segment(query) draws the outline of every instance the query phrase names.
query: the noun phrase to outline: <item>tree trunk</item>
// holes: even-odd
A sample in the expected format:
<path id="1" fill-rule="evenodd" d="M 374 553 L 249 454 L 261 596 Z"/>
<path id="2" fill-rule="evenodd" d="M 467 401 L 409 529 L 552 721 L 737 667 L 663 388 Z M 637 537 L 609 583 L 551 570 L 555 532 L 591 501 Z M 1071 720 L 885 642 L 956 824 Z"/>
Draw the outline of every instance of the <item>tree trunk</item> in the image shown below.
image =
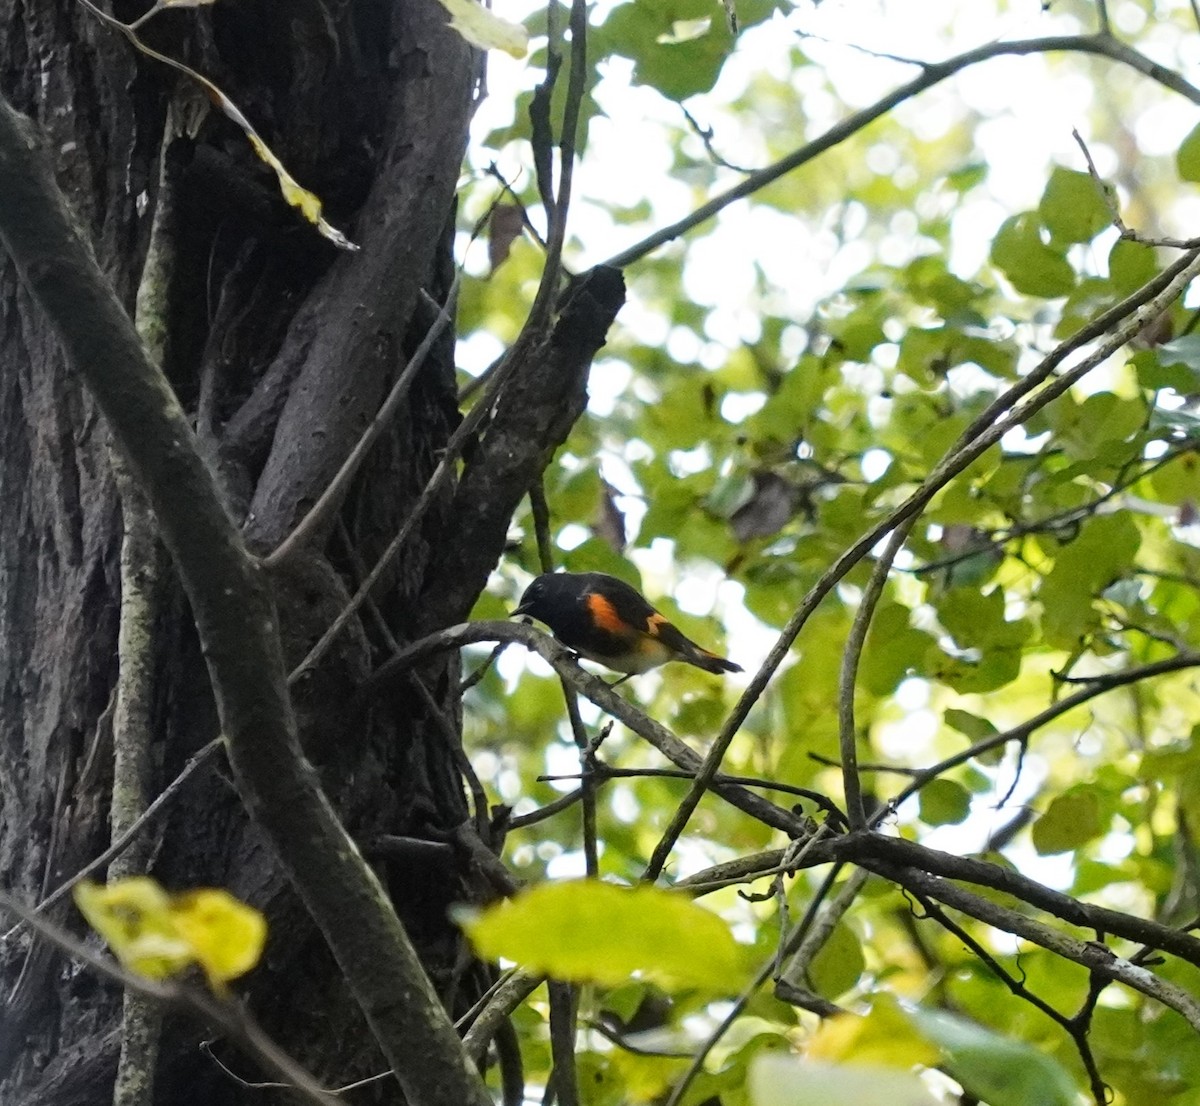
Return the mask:
<path id="1" fill-rule="evenodd" d="M 0 33 L 0 90 L 43 128 L 63 186 L 114 285 L 132 313 L 156 210 L 169 254 L 164 364 L 253 547 L 266 553 L 288 533 L 335 472 L 431 322 L 450 285 L 455 187 L 464 150 L 478 59 L 450 29 L 436 0 L 302 0 L 284 5 L 265 0 L 162 13 L 146 26 L 145 40 L 212 77 L 240 106 L 295 177 L 323 199 L 327 217 L 362 246 L 358 255 L 335 251 L 281 201 L 273 174 L 254 156 L 243 134 L 172 71 L 132 52 L 127 42 L 73 0 L 16 0 Z M 0 500 L 4 552 L 0 560 L 0 883 L 35 903 L 109 844 L 111 706 L 118 667 L 120 513 L 106 427 L 5 258 L 0 273 Z M 305 749 L 350 831 L 368 855 L 382 834 L 434 841 L 433 846 L 378 854 L 379 869 L 427 969 L 452 1012 L 470 1005 L 486 981 L 446 918 L 448 904 L 479 896 L 451 837 L 470 816 L 451 736 L 459 730 L 457 661 L 436 662 L 362 709 L 355 690 L 390 649 L 436 622 L 422 612 L 433 552 L 458 539 L 452 482 L 396 558 L 361 620 L 352 622 L 325 659 L 292 689 Z M 385 1070 L 366 1024 L 262 833 L 246 816 L 220 757 L 193 777 L 153 827 L 152 874 L 170 888 L 221 885 L 268 913 L 268 950 L 244 990 L 265 1027 L 330 1086 Z M 400 415 L 369 457 L 329 536 L 273 573 L 285 651 L 293 666 L 305 656 L 407 516 L 459 420 L 450 330 L 426 362 Z M 109 1103 L 120 1044 L 121 996 L 23 932 L 0 945 L 0 1103 Z M 206 670 L 181 590 L 168 578 L 155 631 L 154 761 L 160 789 L 218 729 Z M 243 1088 L 198 1047 L 204 1029 L 171 1015 L 166 1019 L 154 1099 L 172 1105 L 264 1102 L 264 1091 Z M 210 1051 L 246 1080 L 262 1080 L 229 1042 L 213 1041 Z M 472 535 L 485 561 L 500 556 L 503 531 Z M 396 1101 L 390 1079 L 356 1092 L 356 1101 Z M 50 916 L 82 932 L 75 908 L 65 901 Z M 145 10 L 119 1 L 114 14 L 130 20 Z"/>

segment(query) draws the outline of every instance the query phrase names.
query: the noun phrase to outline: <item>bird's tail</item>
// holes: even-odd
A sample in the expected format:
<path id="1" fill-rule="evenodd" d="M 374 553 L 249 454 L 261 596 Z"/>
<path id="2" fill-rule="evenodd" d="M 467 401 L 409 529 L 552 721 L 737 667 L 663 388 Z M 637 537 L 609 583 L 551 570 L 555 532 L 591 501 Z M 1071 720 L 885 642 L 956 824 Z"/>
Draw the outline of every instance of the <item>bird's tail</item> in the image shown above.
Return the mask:
<path id="1" fill-rule="evenodd" d="M 684 652 L 684 659 L 689 663 L 704 670 L 716 674 L 727 672 L 739 672 L 743 671 L 741 666 L 716 654 L 704 649 L 688 641 L 688 647 Z"/>

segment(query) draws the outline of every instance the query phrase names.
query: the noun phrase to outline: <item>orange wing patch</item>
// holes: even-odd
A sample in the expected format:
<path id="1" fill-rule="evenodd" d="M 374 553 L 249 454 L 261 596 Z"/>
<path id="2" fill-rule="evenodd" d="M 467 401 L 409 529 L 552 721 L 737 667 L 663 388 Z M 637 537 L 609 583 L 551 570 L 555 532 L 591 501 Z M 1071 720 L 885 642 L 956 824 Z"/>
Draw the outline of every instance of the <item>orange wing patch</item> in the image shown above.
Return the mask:
<path id="1" fill-rule="evenodd" d="M 648 617 L 646 625 L 646 632 L 656 638 L 661 637 L 661 632 L 664 627 L 669 627 L 673 629 L 667 618 L 658 612 L 654 612 Z"/>
<path id="2" fill-rule="evenodd" d="M 602 595 L 595 593 L 591 593 L 586 596 L 585 603 L 596 627 L 618 636 L 628 637 L 633 629 L 618 613 L 612 603 Z"/>

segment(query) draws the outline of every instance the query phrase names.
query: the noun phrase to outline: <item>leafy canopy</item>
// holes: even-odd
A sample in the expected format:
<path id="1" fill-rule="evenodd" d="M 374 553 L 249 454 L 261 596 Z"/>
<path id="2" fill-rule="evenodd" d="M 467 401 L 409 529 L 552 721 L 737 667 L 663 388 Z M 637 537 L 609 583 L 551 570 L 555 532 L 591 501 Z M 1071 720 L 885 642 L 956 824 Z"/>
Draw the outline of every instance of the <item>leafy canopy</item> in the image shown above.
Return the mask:
<path id="1" fill-rule="evenodd" d="M 591 375 L 592 407 L 545 474 L 556 565 L 612 572 L 640 586 L 685 632 L 754 670 L 814 587 L 864 535 L 875 535 L 812 612 L 731 742 L 720 770 L 847 803 L 846 742 L 856 754 L 867 813 L 882 809 L 881 831 L 1031 878 L 1082 901 L 1179 927 L 1198 914 L 1190 827 L 1200 824 L 1199 700 L 1192 659 L 1200 648 L 1200 424 L 1191 399 L 1200 389 L 1194 296 L 1177 295 L 1058 396 L 1018 413 L 1001 439 L 937 480 L 942 465 L 1006 416 L 1023 381 L 1069 373 L 1122 324 L 1092 325 L 1181 256 L 1117 232 L 1114 213 L 1145 234 L 1194 235 L 1200 140 L 1191 85 L 1161 86 L 1111 52 L 1056 47 L 963 62 L 935 83 L 930 70 L 850 46 L 938 61 L 994 40 L 1095 34 L 1099 12 L 1093 3 L 947 5 L 922 14 L 918 35 L 905 8 L 736 2 L 736 30 L 716 0 L 629 0 L 591 10 L 580 162 L 566 257 L 575 272 L 614 256 L 623 262 L 632 297 Z M 888 1009 L 903 1066 L 938 1066 L 984 1102 L 1066 1102 L 1109 1086 L 1114 1102 L 1200 1103 L 1200 1039 L 1180 1012 L 1128 985 L 1108 984 L 1037 940 L 916 899 L 900 880 L 876 873 L 847 898 L 844 915 L 792 985 L 874 1019 Z M 702 890 L 762 965 L 810 906 L 848 888 L 849 871 L 804 865 L 775 881 L 783 836 L 710 794 L 691 818 L 663 877 Z M 511 649 L 466 699 L 466 740 L 488 792 L 523 816 L 578 786 L 579 759 L 556 677 Z M 629 933 L 590 999 L 605 1025 L 654 1027 L 656 1044 L 691 1054 L 727 1013 L 696 980 L 651 981 L 644 957 L 672 963 L 663 940 L 620 929 L 601 909 L 569 926 L 601 960 L 614 933 Z M 755 1056 L 824 1047 L 828 1030 L 766 971 L 679 1101 L 798 1102 L 784 1074 L 747 1078 Z M 531 13 L 529 68 L 495 66 L 520 91 L 481 113 L 462 225 L 518 204 L 544 229 L 527 113 L 547 59 L 547 28 L 562 37 L 566 9 Z M 494 271 L 463 229 L 462 364 L 479 372 L 514 335 L 541 269 L 539 245 L 511 230 Z M 637 881 L 689 785 L 675 777 L 600 774 L 595 790 L 600 876 Z M 701 751 L 716 737 L 746 683 L 675 665 L 632 680 L 623 694 Z M 643 1101 L 681 1084 L 681 1060 L 625 1051 L 594 1031 L 580 1037 L 585 1101 Z M 510 833 L 507 860 L 529 882 L 584 874 L 585 843 L 578 805 Z M 1182 74 L 1182 50 L 1199 33 L 1189 4 L 1107 5 L 1118 40 Z M 524 510 L 477 616 L 501 617 L 540 565 L 532 514 Z M 635 245 L 746 176 L 816 141 L 804 163 L 654 249 Z M 491 952 L 570 977 L 564 926 L 524 922 L 540 949 L 484 943 Z M 666 767 L 646 743 L 617 726 L 595 756 L 629 774 Z M 536 997 L 520 1023 L 530 1078 L 549 1077 L 546 1005 Z M 1044 914 L 1016 894 L 971 887 L 982 898 L 1082 941 L 1106 938 Z M 900 505 L 925 488 L 906 539 L 873 594 L 872 577 Z M 754 897 L 742 898 L 711 866 L 762 855 Z M 1161 982 L 1200 994 L 1196 964 L 1166 955 L 1150 969 Z M 812 799 L 758 789 L 821 825 L 827 810 Z M 844 663 L 859 613 L 870 622 L 848 682 Z M 923 73 L 931 86 L 856 116 Z M 745 983 L 725 951 L 713 959 L 734 992 Z M 1144 957 L 1135 941 L 1107 938 L 1118 957 Z M 593 740 L 605 720 L 585 702 L 582 717 Z M 551 96 L 552 122 L 562 121 L 563 80 Z M 528 892 L 576 895 L 577 884 Z"/>

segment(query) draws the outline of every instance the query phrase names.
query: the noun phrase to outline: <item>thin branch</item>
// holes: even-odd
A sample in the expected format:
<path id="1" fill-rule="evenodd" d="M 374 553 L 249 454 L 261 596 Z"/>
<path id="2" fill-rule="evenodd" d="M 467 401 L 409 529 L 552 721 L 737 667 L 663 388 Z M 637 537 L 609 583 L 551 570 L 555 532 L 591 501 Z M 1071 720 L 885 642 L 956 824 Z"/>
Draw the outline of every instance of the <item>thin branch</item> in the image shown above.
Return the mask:
<path id="1" fill-rule="evenodd" d="M 616 694 L 608 684 L 580 668 L 573 653 L 559 642 L 531 626 L 517 623 L 482 621 L 450 627 L 414 642 L 377 669 L 360 690 L 360 698 L 367 699 L 377 694 L 400 674 L 431 655 L 482 641 L 513 641 L 538 654 L 586 698 L 647 741 L 677 767 L 690 772 L 698 772 L 701 762 L 699 755 L 665 727 Z M 723 785 L 715 789 L 721 798 L 768 825 L 794 836 L 805 834 L 805 820 L 734 785 Z"/>
<path id="2" fill-rule="evenodd" d="M 559 137 L 559 179 L 553 214 L 548 236 L 546 264 L 530 318 L 540 324 L 546 318 L 558 284 L 575 168 L 581 107 L 586 90 L 587 66 L 587 0 L 572 0 L 569 21 L 571 40 L 570 71 L 563 113 L 562 131 Z M 538 306 L 544 300 L 544 314 L 539 315 Z"/>
<path id="3" fill-rule="evenodd" d="M 463 1038 L 463 1045 L 467 1054 L 476 1065 L 482 1064 L 488 1046 L 502 1024 L 516 1009 L 544 980 L 545 976 L 517 969 L 495 989 L 494 993 L 480 1012 Z"/>
<path id="4" fill-rule="evenodd" d="M 937 850 L 898 838 L 871 832 L 863 832 L 837 838 L 833 844 L 834 852 L 842 859 L 866 866 L 879 859 L 892 866 L 912 869 L 959 882 L 966 882 L 1011 894 L 1026 903 L 1074 925 L 1106 933 L 1168 952 L 1200 967 L 1200 940 L 1180 930 L 1115 910 L 1084 902 L 1050 888 L 1010 868 Z"/>
<path id="5" fill-rule="evenodd" d="M 1129 685 L 1164 674 L 1200 667 L 1200 652 L 1184 654 L 1094 678 L 1088 686 L 1060 700 L 1031 718 L 1008 729 L 982 739 L 961 752 L 948 757 L 929 768 L 916 773 L 914 780 L 888 802 L 872 823 L 876 825 L 889 809 L 895 809 L 932 780 L 949 770 L 1013 741 L 1025 741 L 1032 733 L 1073 709 L 1112 689 Z"/>
<path id="6" fill-rule="evenodd" d="M 120 614 L 118 634 L 118 672 L 112 725 L 113 777 L 110 813 L 111 837 L 118 839 L 145 814 L 154 793 L 155 769 L 152 755 L 155 671 L 155 627 L 160 611 L 167 561 L 157 537 L 155 519 L 143 492 L 117 450 L 110 450 L 122 511 L 123 532 L 120 559 Z M 173 187 L 167 165 L 168 139 L 159 157 L 157 194 L 147 252 L 135 299 L 135 325 L 151 357 L 161 366 L 165 349 L 167 300 L 174 257 L 172 230 Z M 161 1024 L 160 1011 L 142 996 L 127 990 L 123 995 L 120 1051 L 113 1091 L 113 1106 L 152 1106 Z M 152 844 L 145 836 L 131 838 L 131 846 L 109 864 L 109 880 L 146 873 L 152 854 Z M 177 125 L 175 101 L 168 108 L 165 131 L 169 136 Z"/>
<path id="7" fill-rule="evenodd" d="M 461 267 L 456 273 L 444 304 L 438 307 L 438 313 L 409 362 L 399 374 L 388 395 L 375 416 L 314 505 L 290 533 L 263 561 L 265 568 L 275 567 L 323 534 L 348 493 L 350 486 L 371 449 L 398 414 L 435 343 L 448 325 L 454 311 L 462 275 Z"/>
<path id="8" fill-rule="evenodd" d="M 547 243 L 530 219 L 526 207 L 508 180 L 504 177 L 494 160 L 487 167 L 485 172 L 496 180 L 501 186 L 502 194 L 506 194 L 521 213 L 523 227 L 533 238 L 538 246 L 544 251 Z"/>
<path id="9" fill-rule="evenodd" d="M 718 166 L 743 174 L 750 174 L 753 170 L 731 163 L 720 155 L 716 150 L 714 144 L 714 130 L 710 127 L 706 128 L 701 125 L 684 104 L 680 102 L 679 107 L 689 126 L 702 143 L 711 161 Z"/>
<path id="10" fill-rule="evenodd" d="M 569 808 L 582 799 L 583 789 L 579 788 L 535 810 L 523 815 L 515 815 L 508 820 L 507 826 L 508 830 L 518 830 L 541 822 Z"/>
<path id="11" fill-rule="evenodd" d="M 1147 246 L 1172 248 L 1189 250 L 1200 247 L 1200 237 L 1181 239 L 1145 235 L 1129 227 L 1124 221 L 1120 211 L 1117 195 L 1112 185 L 1101 177 L 1096 167 L 1087 144 L 1077 129 L 1072 129 L 1072 136 L 1082 152 L 1086 162 L 1089 174 L 1100 189 L 1110 213 L 1113 224 L 1119 232 L 1121 238 Z"/>
<path id="12" fill-rule="evenodd" d="M 528 492 L 531 512 L 534 524 L 535 538 L 541 574 L 554 572 L 554 557 L 550 515 L 542 474 L 538 474 L 537 478 L 531 485 Z"/>
<path id="13" fill-rule="evenodd" d="M 1072 527 L 1084 520 L 1097 514 L 1102 506 L 1147 477 L 1178 458 L 1195 450 L 1197 444 L 1190 439 L 1164 451 L 1162 455 L 1132 470 L 1128 470 L 1096 497 L 1079 506 L 1070 508 L 1039 518 L 986 532 L 986 541 L 934 561 L 929 561 L 907 570 L 914 576 L 923 576 L 950 567 L 984 553 L 998 553 L 1006 543 L 1032 534 L 1053 533 Z"/>
<path id="14" fill-rule="evenodd" d="M 580 713 L 577 695 L 568 681 L 559 676 L 571 730 L 578 754 L 582 777 L 581 798 L 582 832 L 586 875 L 596 877 L 599 871 L 596 817 L 595 783 L 592 777 L 591 743 Z M 536 539 L 540 567 L 542 574 L 554 571 L 554 557 L 549 506 L 546 497 L 542 474 L 539 473 L 528 492 Z"/>
<path id="15" fill-rule="evenodd" d="M 857 764 L 857 736 L 855 718 L 855 697 L 858 668 L 870 625 L 893 563 L 907 538 L 914 520 L 908 519 L 901 523 L 891 535 L 885 548 L 877 559 L 862 597 L 847 639 L 840 668 L 838 698 L 839 739 L 843 783 L 850 829 L 862 829 L 866 823 Z"/>
<path id="16" fill-rule="evenodd" d="M 89 0 L 78 1 L 99 20 L 123 35 L 136 51 L 165 65 L 200 85 L 210 99 L 245 135 L 256 155 L 275 172 L 284 200 L 302 213 L 303 217 L 315 227 L 320 234 L 338 248 L 355 253 L 360 248 L 321 216 L 321 202 L 316 196 L 302 189 L 267 145 L 241 110 L 214 82 L 189 66 L 150 47 L 137 34 L 137 26 L 160 6 L 153 7 L 143 19 L 131 24 L 124 23 Z"/>
<path id="17" fill-rule="evenodd" d="M 499 393 L 520 364 L 525 351 L 534 339 L 524 331 L 502 360 L 479 402 L 467 413 L 444 447 L 440 460 L 417 500 L 408 512 L 398 532 L 382 553 L 354 594 L 306 656 L 288 675 L 288 682 L 291 686 L 307 671 L 316 667 L 345 627 L 358 611 L 442 491 L 456 472 L 458 459 L 488 416 Z"/>
<path id="18" fill-rule="evenodd" d="M 1196 1031 L 1200 1033 L 1200 1002 L 1181 988 L 1116 954 L 1100 942 L 1078 940 L 973 893 L 952 882 L 919 870 L 864 858 L 864 866 L 915 894 L 927 895 L 986 924 L 1021 937 L 1066 959 L 1076 962 L 1102 978 L 1123 984 L 1179 1012 Z"/>
<path id="19" fill-rule="evenodd" d="M 729 784 L 747 787 L 757 787 L 807 799 L 815 804 L 826 813 L 836 825 L 849 826 L 846 817 L 833 801 L 822 793 L 812 789 L 756 777 L 719 773 L 714 779 L 714 784 Z M 694 773 L 679 769 L 637 768 L 621 768 L 597 761 L 593 769 L 600 782 L 613 778 L 666 778 L 694 781 Z M 539 774 L 536 782 L 551 782 L 582 778 L 582 773 Z"/>
<path id="20" fill-rule="evenodd" d="M 773 955 L 764 962 L 755 976 L 735 1000 L 720 1022 L 697 1050 L 690 1065 L 672 1089 L 665 1106 L 679 1106 L 692 1082 L 702 1069 L 708 1056 L 741 1014 L 754 996 L 776 970 L 777 957 Z M 826 878 L 811 902 L 805 916 L 789 937 L 784 955 L 791 955 L 799 946 L 803 946 L 816 931 L 814 925 L 819 908 L 832 887 L 839 870 L 836 866 Z M 849 907 L 866 877 L 866 873 L 862 873 L 862 880 L 854 876 L 841 891 L 858 881 L 852 892 L 841 906 L 842 892 L 831 906 L 837 913 L 833 924 Z M 832 923 L 827 929 L 821 928 L 822 936 L 813 942 L 812 955 L 824 944 L 833 928 Z"/>
<path id="21" fill-rule="evenodd" d="M 552 980 L 548 983 L 549 1001 L 550 1040 L 552 1063 L 547 1092 L 553 1091 L 559 1106 L 581 1106 L 575 1059 L 576 1051 L 577 993 L 569 983 Z"/>
<path id="22" fill-rule="evenodd" d="M 475 828 L 482 840 L 489 832 L 489 806 L 485 790 L 462 745 L 462 734 L 446 715 L 426 685 L 415 673 L 408 672 L 408 682 L 415 690 L 443 738 L 457 769 L 466 781 L 471 795 Z"/>
<path id="23" fill-rule="evenodd" d="M 1023 41 L 991 43 L 970 50 L 939 63 L 923 63 L 922 73 L 872 105 L 854 114 L 832 127 L 823 135 L 799 148 L 773 164 L 750 174 L 736 185 L 719 194 L 679 221 L 657 231 L 610 258 L 606 264 L 619 268 L 625 267 L 710 219 L 731 204 L 764 188 L 769 184 L 841 143 L 902 103 L 968 67 L 998 56 L 1013 55 L 1017 56 L 1062 51 L 1099 55 L 1129 66 L 1199 105 L 1200 91 L 1171 70 L 1107 35 L 1086 36 L 1051 36 Z"/>
<path id="24" fill-rule="evenodd" d="M 224 1074 L 241 1087 L 253 1090 L 291 1090 L 291 1084 L 272 1081 L 249 1081 L 236 1073 L 214 1053 L 212 1046 L 213 1042 L 205 1040 L 199 1043 L 200 1049 Z M 328 1094 L 339 1096 L 351 1091 L 392 1078 L 395 1074 L 389 1070 L 351 1082 L 340 1087 L 329 1090 Z"/>
<path id="25" fill-rule="evenodd" d="M 461 681 L 459 689 L 460 696 L 481 682 L 510 643 L 506 642 L 500 642 L 492 650 L 482 663 L 471 673 Z"/>
<path id="26" fill-rule="evenodd" d="M 1079 1023 L 1076 1018 L 1064 1015 L 1026 986 L 1024 982 L 1005 969 L 998 959 L 929 897 L 910 891 L 927 916 L 960 941 L 1017 997 L 1027 1002 L 1056 1023 L 1071 1037 L 1088 1076 L 1096 1106 L 1106 1106 L 1105 1088 L 1100 1076 L 1087 1036 L 1087 1026 Z M 1089 997 L 1094 1003 L 1093 993 L 1099 994 L 1090 988 Z"/>

